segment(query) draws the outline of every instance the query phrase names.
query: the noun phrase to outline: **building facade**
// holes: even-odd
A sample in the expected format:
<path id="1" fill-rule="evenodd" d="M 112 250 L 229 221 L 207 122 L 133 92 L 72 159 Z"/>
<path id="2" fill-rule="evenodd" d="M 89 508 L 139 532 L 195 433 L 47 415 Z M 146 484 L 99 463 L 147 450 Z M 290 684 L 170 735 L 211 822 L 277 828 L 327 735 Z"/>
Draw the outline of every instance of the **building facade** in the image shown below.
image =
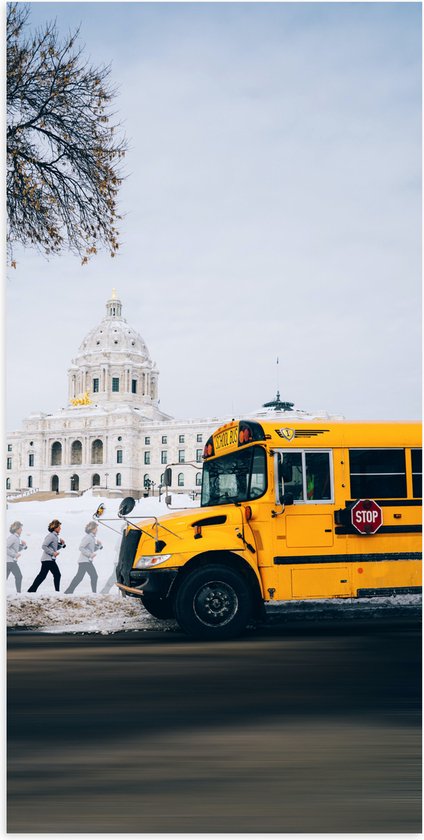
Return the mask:
<path id="1" fill-rule="evenodd" d="M 6 493 L 10 496 L 36 492 L 82 492 L 93 488 L 106 495 L 131 495 L 138 498 L 148 493 L 156 495 L 162 491 L 164 473 L 167 466 L 172 466 L 172 493 L 188 493 L 194 498 L 200 495 L 204 445 L 212 432 L 222 424 L 231 420 L 231 416 L 200 419 L 176 419 L 160 410 L 158 398 L 159 372 L 142 338 L 127 322 L 122 313 L 122 303 L 114 292 L 106 304 L 106 314 L 99 324 L 84 338 L 68 371 L 68 407 L 53 413 L 32 413 L 23 423 L 22 429 L 8 435 L 6 441 Z M 249 415 L 258 419 L 272 416 L 280 423 L 291 419 L 302 420 L 329 418 L 327 412 L 310 413 L 293 409 L 293 404 L 281 401 L 277 391 L 277 398 Z"/>
<path id="2" fill-rule="evenodd" d="M 84 338 L 68 371 L 68 407 L 53 413 L 34 413 L 24 420 L 22 429 L 7 435 L 6 472 L 6 491 L 12 494 L 27 491 L 79 492 L 92 488 L 138 497 L 148 492 L 157 494 L 163 483 L 163 475 L 167 465 L 172 465 L 173 492 L 198 495 L 200 491 L 203 447 L 210 434 L 223 420 L 217 417 L 200 420 L 177 420 L 161 411 L 158 402 L 158 386 L 159 372 L 142 337 L 128 324 L 122 313 L 122 303 L 114 292 L 106 304 L 106 314 L 100 323 Z"/>

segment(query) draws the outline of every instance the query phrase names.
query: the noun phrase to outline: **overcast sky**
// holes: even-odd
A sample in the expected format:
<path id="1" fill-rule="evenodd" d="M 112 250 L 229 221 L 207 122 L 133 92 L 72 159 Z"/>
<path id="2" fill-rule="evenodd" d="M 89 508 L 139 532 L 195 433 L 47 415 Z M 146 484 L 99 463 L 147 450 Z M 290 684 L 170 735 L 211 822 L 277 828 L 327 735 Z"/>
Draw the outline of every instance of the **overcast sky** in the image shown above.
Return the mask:
<path id="1" fill-rule="evenodd" d="M 18 266 L 7 278 L 7 346 L 8 430 L 19 428 L 22 418 L 35 410 L 52 411 L 67 405 L 67 370 L 85 334 L 102 319 L 113 286 L 124 303 L 123 317 L 142 335 L 159 369 L 160 408 L 178 418 L 248 413 L 274 397 L 276 390 L 302 410 L 326 409 L 353 418 L 418 419 L 421 409 L 421 257 L 420 253 L 421 163 L 421 7 L 419 3 L 31 3 L 33 25 L 55 18 L 62 33 L 81 25 L 81 37 L 94 63 L 112 63 L 113 81 L 121 88 L 117 106 L 132 148 L 125 163 L 128 176 L 121 192 L 121 253 L 113 260 L 103 253 L 86 266 L 69 254 L 48 261 L 34 251 L 16 251 Z"/>

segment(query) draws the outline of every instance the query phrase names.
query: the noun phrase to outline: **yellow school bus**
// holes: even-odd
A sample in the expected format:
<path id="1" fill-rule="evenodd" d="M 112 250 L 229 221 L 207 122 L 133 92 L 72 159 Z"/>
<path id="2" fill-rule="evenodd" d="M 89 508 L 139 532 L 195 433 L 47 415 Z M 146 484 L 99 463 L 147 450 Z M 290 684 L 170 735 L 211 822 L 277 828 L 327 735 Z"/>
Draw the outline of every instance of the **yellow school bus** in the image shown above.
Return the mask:
<path id="1" fill-rule="evenodd" d="M 222 425 L 205 444 L 200 508 L 176 512 L 128 526 L 124 535 L 117 570 L 117 585 L 126 593 L 140 598 L 147 610 L 160 619 L 174 616 L 184 632 L 199 638 L 221 639 L 236 636 L 251 622 L 264 614 L 264 602 L 338 598 L 358 598 L 421 591 L 421 528 L 422 464 L 420 424 L 411 422 L 363 422 L 282 419 L 243 420 Z"/>

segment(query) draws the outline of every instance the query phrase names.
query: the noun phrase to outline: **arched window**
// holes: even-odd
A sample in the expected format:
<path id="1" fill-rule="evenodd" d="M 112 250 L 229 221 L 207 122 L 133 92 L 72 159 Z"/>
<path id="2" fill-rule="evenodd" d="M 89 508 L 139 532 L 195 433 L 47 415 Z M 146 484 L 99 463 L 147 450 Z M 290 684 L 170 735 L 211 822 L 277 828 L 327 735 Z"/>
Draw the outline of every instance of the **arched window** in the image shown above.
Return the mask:
<path id="1" fill-rule="evenodd" d="M 200 486 L 202 481 L 202 474 L 203 473 L 199 472 L 197 473 L 196 474 L 196 486 Z"/>
<path id="2" fill-rule="evenodd" d="M 70 487 L 71 491 L 79 491 L 79 475 L 75 474 L 71 476 L 70 483 Z"/>
<path id="3" fill-rule="evenodd" d="M 178 476 L 178 486 L 184 486 L 184 475 L 183 473 L 179 473 Z"/>
<path id="4" fill-rule="evenodd" d="M 6 478 L 6 490 L 10 490 L 11 488 L 11 482 L 10 478 Z"/>
<path id="5" fill-rule="evenodd" d="M 93 487 L 98 486 L 100 486 L 100 475 L 96 473 L 92 477 L 92 485 Z"/>
<path id="6" fill-rule="evenodd" d="M 58 492 L 59 490 L 59 478 L 57 475 L 53 475 L 51 479 L 51 488 L 52 492 Z"/>
<path id="7" fill-rule="evenodd" d="M 82 464 L 82 444 L 80 440 L 76 440 L 72 442 L 71 451 L 71 464 L 78 464 L 78 465 Z"/>
<path id="8" fill-rule="evenodd" d="M 118 473 L 116 475 L 116 486 L 121 486 L 121 475 L 122 474 Z"/>
<path id="9" fill-rule="evenodd" d="M 99 438 L 93 441 L 91 449 L 91 464 L 103 464 L 103 443 Z"/>
<path id="10" fill-rule="evenodd" d="M 27 484 L 28 488 L 32 488 L 33 486 L 33 480 L 32 476 L 28 476 L 28 482 Z"/>
<path id="11" fill-rule="evenodd" d="M 62 465 L 62 444 L 57 441 L 52 444 L 51 451 L 51 465 Z"/>

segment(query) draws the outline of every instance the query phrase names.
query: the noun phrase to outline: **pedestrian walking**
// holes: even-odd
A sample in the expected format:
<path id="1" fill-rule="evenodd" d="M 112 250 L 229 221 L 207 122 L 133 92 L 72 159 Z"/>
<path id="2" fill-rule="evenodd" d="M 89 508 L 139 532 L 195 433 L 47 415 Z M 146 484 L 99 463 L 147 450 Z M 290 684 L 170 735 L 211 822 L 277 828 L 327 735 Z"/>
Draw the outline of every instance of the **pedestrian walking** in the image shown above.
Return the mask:
<path id="1" fill-rule="evenodd" d="M 59 536 L 61 529 L 61 523 L 55 518 L 48 526 L 48 533 L 45 538 L 42 545 L 41 569 L 28 591 L 29 593 L 36 592 L 39 586 L 45 579 L 50 571 L 53 576 L 55 589 L 59 591 L 61 575 L 59 568 L 56 561 L 60 549 L 66 547 L 65 543 Z"/>
<path id="2" fill-rule="evenodd" d="M 20 539 L 22 533 L 23 523 L 16 521 L 11 524 L 9 529 L 10 535 L 7 539 L 7 579 L 11 573 L 15 579 L 16 592 L 21 594 L 22 574 L 18 562 L 17 562 L 23 550 L 26 550 L 27 546 L 26 542 Z"/>
<path id="3" fill-rule="evenodd" d="M 65 594 L 72 594 L 77 586 L 83 579 L 86 574 L 90 577 L 92 592 L 96 594 L 98 577 L 93 561 L 97 551 L 103 548 L 102 543 L 96 540 L 96 535 L 98 528 L 97 522 L 91 521 L 85 526 L 85 534 L 79 547 L 80 555 L 78 561 L 78 570 L 65 592 Z"/>

